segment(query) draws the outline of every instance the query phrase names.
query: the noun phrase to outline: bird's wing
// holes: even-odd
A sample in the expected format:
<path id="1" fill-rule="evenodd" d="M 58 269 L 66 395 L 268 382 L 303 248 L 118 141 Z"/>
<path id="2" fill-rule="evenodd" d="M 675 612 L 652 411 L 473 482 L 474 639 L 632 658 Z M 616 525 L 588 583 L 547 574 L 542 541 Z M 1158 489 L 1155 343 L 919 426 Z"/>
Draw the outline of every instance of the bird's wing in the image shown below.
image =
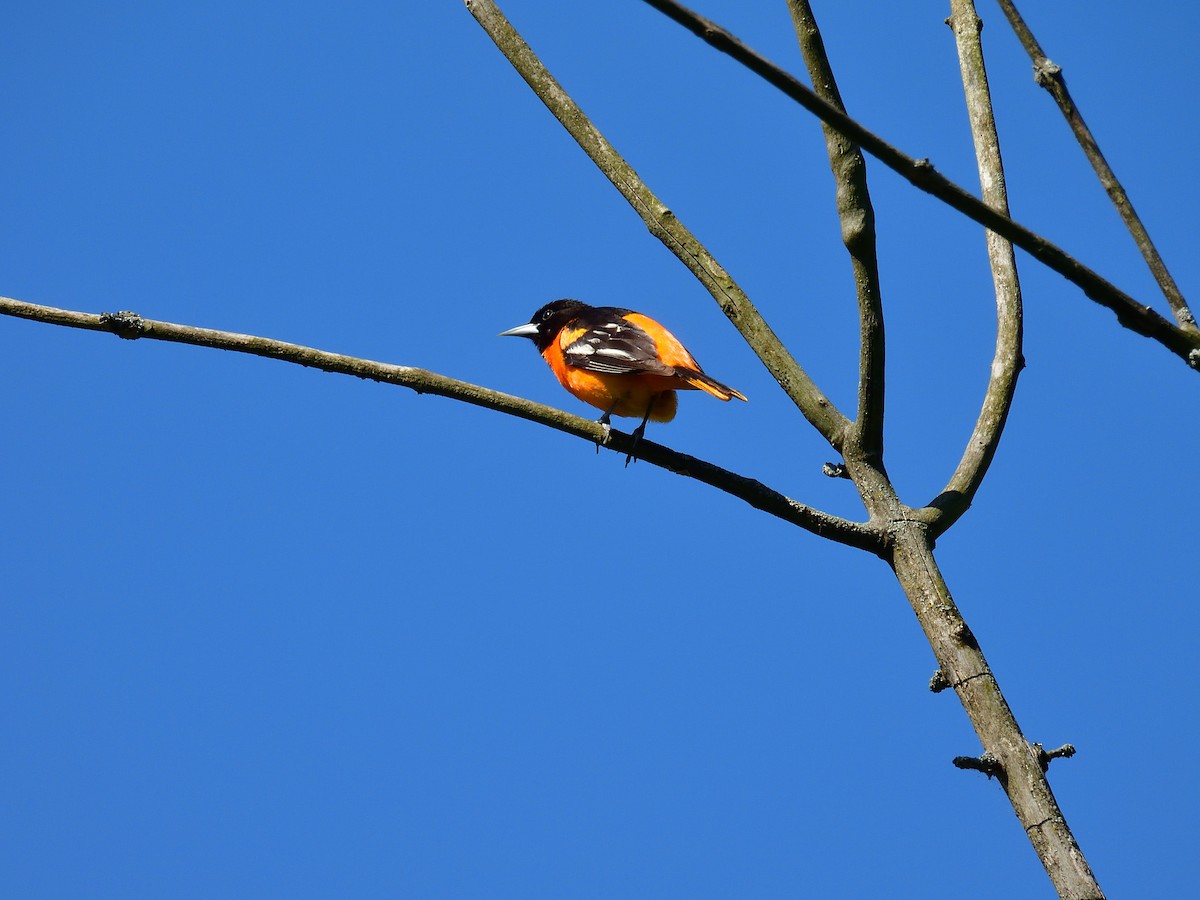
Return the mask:
<path id="1" fill-rule="evenodd" d="M 661 361 L 654 338 L 645 330 L 624 317 L 626 311 L 610 307 L 602 307 L 589 310 L 565 327 L 558 338 L 565 362 L 571 366 L 593 372 L 612 374 L 647 373 L 668 376 L 675 374 L 675 369 Z"/>

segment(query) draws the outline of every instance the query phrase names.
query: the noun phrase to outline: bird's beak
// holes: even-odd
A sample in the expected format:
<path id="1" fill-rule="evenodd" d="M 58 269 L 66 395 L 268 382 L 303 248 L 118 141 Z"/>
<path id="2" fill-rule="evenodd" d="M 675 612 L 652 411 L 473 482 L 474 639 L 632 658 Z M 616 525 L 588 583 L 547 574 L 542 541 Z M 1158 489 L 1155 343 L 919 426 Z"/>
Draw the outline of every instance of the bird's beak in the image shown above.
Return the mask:
<path id="1" fill-rule="evenodd" d="M 497 336 L 518 336 L 532 339 L 536 338 L 538 331 L 536 324 L 532 323 L 527 323 L 502 332 Z"/>

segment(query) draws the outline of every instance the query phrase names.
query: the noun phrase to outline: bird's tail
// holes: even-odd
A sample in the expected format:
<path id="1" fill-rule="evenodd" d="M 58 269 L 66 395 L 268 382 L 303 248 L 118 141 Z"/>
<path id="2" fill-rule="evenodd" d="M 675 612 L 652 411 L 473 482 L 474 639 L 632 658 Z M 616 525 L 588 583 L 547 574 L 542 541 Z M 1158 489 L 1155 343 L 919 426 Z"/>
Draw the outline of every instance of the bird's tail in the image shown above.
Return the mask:
<path id="1" fill-rule="evenodd" d="M 706 392 L 720 400 L 727 401 L 735 397 L 743 401 L 748 400 L 742 393 L 716 380 L 701 371 L 675 366 L 676 374 L 692 387 Z"/>

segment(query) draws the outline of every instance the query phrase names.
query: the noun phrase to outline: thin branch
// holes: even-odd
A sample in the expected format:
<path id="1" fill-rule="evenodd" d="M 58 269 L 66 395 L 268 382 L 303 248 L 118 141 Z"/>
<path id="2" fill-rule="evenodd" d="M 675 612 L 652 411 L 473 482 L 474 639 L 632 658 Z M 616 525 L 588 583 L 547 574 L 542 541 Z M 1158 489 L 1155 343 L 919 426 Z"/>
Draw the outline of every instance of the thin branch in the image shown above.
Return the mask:
<path id="1" fill-rule="evenodd" d="M 842 133 L 907 180 L 987 228 L 997 232 L 1082 289 L 1089 298 L 1114 312 L 1120 325 L 1160 343 L 1200 373 L 1200 333 L 1182 329 L 1151 308 L 1135 300 L 1051 242 L 991 208 L 936 171 L 927 159 L 919 160 L 906 155 L 815 94 L 794 77 L 742 43 L 729 32 L 672 0 L 643 0 L 715 47 L 749 68 L 813 114 Z"/>
<path id="2" fill-rule="evenodd" d="M 865 161 L 861 151 L 853 142 L 829 125 L 822 123 L 830 164 L 835 178 L 837 203 L 843 241 L 851 258 L 858 303 L 860 324 L 860 365 L 857 418 L 855 424 L 856 439 L 862 453 L 879 460 L 883 458 L 885 394 L 885 354 L 884 323 L 876 246 L 875 218 L 868 188 Z M 802 54 L 815 90 L 825 100 L 844 112 L 844 107 L 819 29 L 808 0 L 787 0 Z"/>
<path id="3" fill-rule="evenodd" d="M 607 431 L 598 423 L 543 405 L 415 367 L 393 365 L 325 351 L 268 338 L 147 319 L 131 312 L 95 314 L 59 309 L 0 296 L 0 314 L 55 325 L 111 333 L 126 339 L 151 339 L 240 352 L 330 372 L 409 388 L 420 394 L 432 394 L 516 416 L 601 445 L 622 455 L 631 452 L 635 444 L 631 436 L 615 430 Z M 755 480 L 643 439 L 636 445 L 638 459 L 707 484 L 772 515 L 822 537 L 881 555 L 883 540 L 874 528 L 837 517 L 797 502 Z"/>
<path id="4" fill-rule="evenodd" d="M 993 459 L 1010 410 L 1022 364 L 1022 299 L 1013 246 L 1008 240 L 989 230 L 985 235 L 997 302 L 997 341 L 987 389 L 977 423 L 956 470 L 941 495 L 929 504 L 941 514 L 930 526 L 935 538 L 953 524 L 969 507 Z M 981 25 L 972 0 L 951 0 L 952 15 L 947 21 L 954 32 L 984 202 L 1005 215 L 1009 214 L 1004 173 L 980 36 Z"/>
<path id="5" fill-rule="evenodd" d="M 1048 91 L 1055 101 L 1130 233 L 1164 295 L 1179 325 L 1186 330 L 1197 331 L 1196 319 L 1128 197 L 1126 191 L 1109 165 L 1068 90 L 1061 67 L 1048 58 L 1011 0 L 997 0 L 1033 64 L 1035 82 Z"/>
<path id="6" fill-rule="evenodd" d="M 1062 897 L 1098 897 L 1102 893 L 1044 778 L 1049 759 L 1042 759 L 1040 747 L 1028 748 L 1007 705 L 998 703 L 988 714 L 987 731 L 1000 725 L 1007 739 L 1019 738 L 1019 742 L 1008 746 L 1017 752 L 1004 755 L 977 725 L 986 752 L 978 759 L 959 757 L 953 762 L 961 768 L 975 768 L 1000 779 L 1050 879 Z M 986 235 L 997 303 L 997 342 L 988 388 L 977 424 L 958 467 L 944 493 L 937 501 L 944 515 L 929 528 L 928 539 L 933 540 L 966 511 L 993 458 L 1010 408 L 1021 366 L 1022 316 L 1021 292 L 1012 244 L 990 230 Z M 951 15 L 947 22 L 954 34 L 984 201 L 1007 216 L 1008 209 L 1003 167 L 980 36 L 982 25 L 972 0 L 950 0 Z M 960 676 L 950 680 L 940 668 L 941 680 L 930 681 L 932 691 L 952 684 L 963 697 L 976 686 L 987 692 L 994 675 L 981 679 L 981 685 L 963 685 Z M 1016 733 L 1002 726 L 1010 718 Z"/>
<path id="7" fill-rule="evenodd" d="M 850 423 L 825 396 L 779 340 L 739 286 L 674 214 L 657 198 L 557 82 L 492 0 L 465 0 L 468 9 L 529 86 L 646 223 L 648 229 L 680 259 L 712 295 L 720 307 L 810 423 L 839 451 Z"/>

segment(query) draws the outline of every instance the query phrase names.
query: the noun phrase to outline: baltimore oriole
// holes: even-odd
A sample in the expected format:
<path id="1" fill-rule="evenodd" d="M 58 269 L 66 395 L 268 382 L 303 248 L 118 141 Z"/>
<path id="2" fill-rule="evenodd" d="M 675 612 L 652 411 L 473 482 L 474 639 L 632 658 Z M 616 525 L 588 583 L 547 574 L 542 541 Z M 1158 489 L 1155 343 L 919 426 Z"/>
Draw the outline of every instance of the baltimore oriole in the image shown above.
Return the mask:
<path id="1" fill-rule="evenodd" d="M 677 412 L 677 389 L 699 389 L 726 402 L 735 397 L 745 402 L 745 395 L 708 376 L 678 339 L 659 323 L 645 315 L 617 307 L 593 307 L 576 300 L 561 299 L 540 307 L 527 324 L 502 332 L 500 336 L 519 336 L 531 339 L 560 382 L 573 395 L 603 412 L 599 422 L 607 426 L 611 415 L 641 418 L 641 423 L 633 433 L 635 449 L 645 430 L 647 421 L 670 422 Z"/>

